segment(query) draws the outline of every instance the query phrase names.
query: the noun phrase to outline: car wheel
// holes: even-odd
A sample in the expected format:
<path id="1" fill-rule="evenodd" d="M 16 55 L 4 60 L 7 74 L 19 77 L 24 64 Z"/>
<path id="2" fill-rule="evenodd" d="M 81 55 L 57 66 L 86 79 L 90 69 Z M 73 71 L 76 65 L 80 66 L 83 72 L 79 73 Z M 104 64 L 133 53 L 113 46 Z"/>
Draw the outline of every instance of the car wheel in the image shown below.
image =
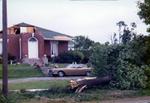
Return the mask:
<path id="1" fill-rule="evenodd" d="M 86 76 L 91 76 L 91 72 L 89 70 L 87 73 L 86 71 Z"/>
<path id="2" fill-rule="evenodd" d="M 59 77 L 64 77 L 65 73 L 63 71 L 59 71 L 58 74 Z"/>
<path id="3" fill-rule="evenodd" d="M 53 75 L 53 74 L 50 70 L 48 73 L 49 78 L 50 77 L 54 76 Z"/>

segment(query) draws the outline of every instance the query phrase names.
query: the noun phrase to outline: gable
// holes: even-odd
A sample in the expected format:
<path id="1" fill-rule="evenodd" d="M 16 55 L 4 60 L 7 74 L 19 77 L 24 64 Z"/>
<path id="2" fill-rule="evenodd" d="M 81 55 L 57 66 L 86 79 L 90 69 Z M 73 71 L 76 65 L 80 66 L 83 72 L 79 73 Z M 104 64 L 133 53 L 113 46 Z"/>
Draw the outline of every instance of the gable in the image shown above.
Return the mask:
<path id="1" fill-rule="evenodd" d="M 20 33 L 24 33 L 25 31 L 25 30 L 24 28 L 24 32 L 20 32 L 22 27 L 23 28 L 27 27 L 26 28 L 28 33 L 34 33 L 36 31 L 43 36 L 43 38 L 47 40 L 47 39 L 52 40 L 60 40 L 69 41 L 73 38 L 71 36 L 57 32 L 51 30 L 45 29 L 40 27 L 25 23 L 20 23 L 18 24 L 17 24 L 8 28 L 8 30 L 11 28 L 15 28 L 13 29 L 18 28 L 19 28 L 20 31 L 18 32 Z M 11 34 L 12 32 L 12 31 L 7 33 Z M 15 33 L 16 34 L 18 33 L 14 32 L 12 33 L 14 34 Z M 32 28 L 35 30 L 30 29 Z"/>

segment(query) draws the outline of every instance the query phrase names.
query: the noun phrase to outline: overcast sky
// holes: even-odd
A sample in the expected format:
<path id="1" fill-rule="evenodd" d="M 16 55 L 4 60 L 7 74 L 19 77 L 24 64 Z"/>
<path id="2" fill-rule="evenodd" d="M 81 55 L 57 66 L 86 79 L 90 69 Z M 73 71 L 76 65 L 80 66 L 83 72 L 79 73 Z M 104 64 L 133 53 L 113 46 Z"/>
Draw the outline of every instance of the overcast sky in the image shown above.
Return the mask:
<path id="1" fill-rule="evenodd" d="M 103 43 L 107 41 L 110 41 L 111 35 L 118 30 L 116 23 L 121 20 L 125 21 L 128 25 L 131 22 L 136 22 L 137 24 L 137 32 L 140 33 L 146 34 L 146 27 L 147 27 L 139 18 L 137 14 L 138 10 L 137 4 L 137 0 L 105 0 L 8 0 L 8 26 L 11 26 L 15 24 L 23 22 L 35 25 L 49 29 L 55 31 L 73 36 L 80 35 L 84 35 L 95 41 L 97 41 Z M 0 0 L 0 29 L 2 29 L 2 9 L 1 4 L 2 6 L 2 1 Z"/>

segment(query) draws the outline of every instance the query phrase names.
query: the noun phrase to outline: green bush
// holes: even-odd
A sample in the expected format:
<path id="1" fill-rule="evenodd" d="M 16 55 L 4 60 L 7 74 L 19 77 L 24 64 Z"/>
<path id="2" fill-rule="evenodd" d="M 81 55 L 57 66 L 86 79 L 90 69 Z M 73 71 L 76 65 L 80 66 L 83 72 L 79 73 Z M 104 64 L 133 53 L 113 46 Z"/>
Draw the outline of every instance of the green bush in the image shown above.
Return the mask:
<path id="1" fill-rule="evenodd" d="M 122 89 L 131 89 L 140 88 L 144 88 L 146 85 L 146 79 L 147 79 L 144 73 L 144 71 L 143 67 L 139 67 L 135 65 L 131 64 L 126 61 L 121 61 L 117 68 L 114 78 L 115 78 L 115 81 L 110 82 L 115 85 L 115 87 Z"/>
<path id="2" fill-rule="evenodd" d="M 147 84 L 146 82 L 146 88 L 150 89 L 150 67 L 149 66 L 145 66 L 144 71 L 147 77 L 147 82 L 146 80 Z"/>
<path id="3" fill-rule="evenodd" d="M 97 76 L 102 77 L 107 75 L 112 76 L 113 79 L 112 80 L 110 83 L 111 88 L 112 87 L 115 87 L 119 89 L 128 89 L 141 88 L 145 87 L 146 81 L 146 75 L 145 75 L 143 66 L 135 65 L 138 63 L 132 62 L 132 61 L 137 58 L 132 58 L 132 55 L 130 54 L 134 54 L 137 55 L 135 53 L 131 53 L 132 50 L 126 48 L 129 46 L 123 45 L 97 45 L 93 48 L 93 52 L 92 55 L 90 59 L 90 63 L 91 63 L 94 69 L 94 73 L 96 77 Z"/>
<path id="4" fill-rule="evenodd" d="M 90 59 L 90 61 L 94 69 L 93 72 L 95 75 L 100 77 L 103 76 L 108 75 L 109 71 L 108 69 L 109 69 L 107 60 L 108 58 L 108 53 L 109 47 L 104 45 L 97 45 L 93 48 L 93 52 L 92 55 Z"/>
<path id="5" fill-rule="evenodd" d="M 8 100 L 3 96 L 1 92 L 0 93 L 0 103 L 8 103 Z"/>
<path id="6" fill-rule="evenodd" d="M 70 63 L 74 62 L 81 63 L 82 59 L 83 61 L 84 56 L 82 52 L 78 51 L 70 51 L 60 54 L 56 59 L 55 57 L 55 62 L 62 63 Z"/>

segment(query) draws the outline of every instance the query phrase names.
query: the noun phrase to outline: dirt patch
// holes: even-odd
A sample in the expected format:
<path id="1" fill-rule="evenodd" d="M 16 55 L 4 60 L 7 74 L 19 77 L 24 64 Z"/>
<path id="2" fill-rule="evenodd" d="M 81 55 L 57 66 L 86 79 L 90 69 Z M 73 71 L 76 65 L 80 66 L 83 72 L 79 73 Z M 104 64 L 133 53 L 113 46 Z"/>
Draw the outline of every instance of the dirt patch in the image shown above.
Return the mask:
<path id="1" fill-rule="evenodd" d="M 81 103 L 150 103 L 150 96 L 146 96 L 148 97 L 142 97 L 130 98 L 118 99 L 112 100 L 98 101 L 84 102 Z"/>
<path id="2" fill-rule="evenodd" d="M 50 99 L 46 97 L 40 97 L 40 98 L 28 100 L 28 101 L 22 103 L 78 103 L 74 101 L 75 100 L 69 99 Z"/>
<path id="3" fill-rule="evenodd" d="M 143 97 L 129 98 L 120 99 L 108 100 L 96 101 L 82 102 L 75 102 L 74 100 L 70 99 L 50 99 L 46 97 L 41 97 L 38 99 L 33 99 L 27 102 L 22 102 L 25 103 L 150 103 L 150 96 L 145 96 L 147 97 Z"/>

